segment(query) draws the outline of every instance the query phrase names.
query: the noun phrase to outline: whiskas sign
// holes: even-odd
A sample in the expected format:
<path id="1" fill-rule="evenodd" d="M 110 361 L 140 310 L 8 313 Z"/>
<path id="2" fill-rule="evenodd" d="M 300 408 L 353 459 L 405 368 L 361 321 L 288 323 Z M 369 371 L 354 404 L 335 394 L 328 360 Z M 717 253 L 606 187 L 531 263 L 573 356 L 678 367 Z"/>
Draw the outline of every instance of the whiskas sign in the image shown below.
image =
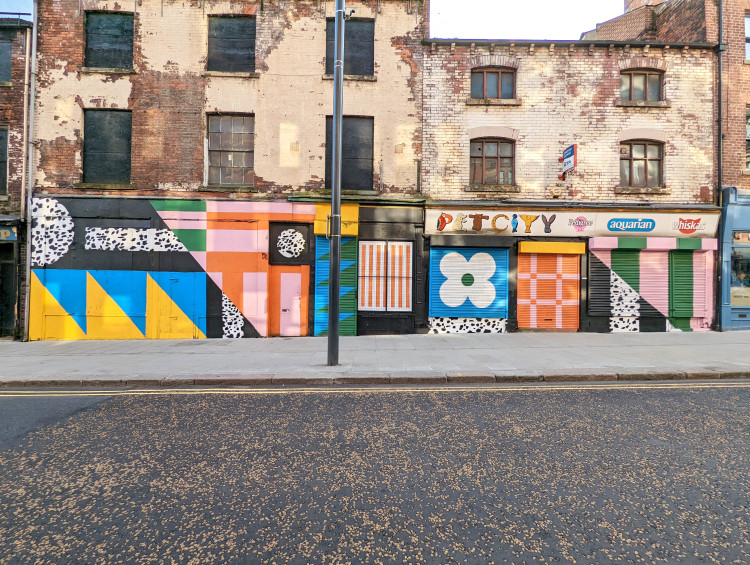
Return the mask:
<path id="1" fill-rule="evenodd" d="M 476 234 L 505 236 L 594 237 L 608 236 L 617 237 L 680 237 L 709 238 L 716 237 L 719 219 L 719 213 L 702 213 L 700 217 L 684 214 L 656 213 L 647 215 L 585 210 L 568 211 L 564 208 L 556 209 L 483 209 L 479 208 L 459 209 L 428 208 L 425 212 L 425 233 L 430 234 Z"/>

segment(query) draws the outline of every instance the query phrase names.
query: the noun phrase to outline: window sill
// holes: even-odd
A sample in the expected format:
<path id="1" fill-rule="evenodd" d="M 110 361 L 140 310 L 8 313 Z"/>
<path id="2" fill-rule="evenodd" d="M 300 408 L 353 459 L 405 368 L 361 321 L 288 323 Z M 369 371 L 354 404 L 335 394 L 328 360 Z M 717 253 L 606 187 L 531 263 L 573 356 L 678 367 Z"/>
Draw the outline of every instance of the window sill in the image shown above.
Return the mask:
<path id="1" fill-rule="evenodd" d="M 464 190 L 467 192 L 484 192 L 507 193 L 521 193 L 521 188 L 517 185 L 470 185 Z"/>
<path id="2" fill-rule="evenodd" d="M 203 191 L 210 192 L 226 192 L 249 193 L 255 193 L 259 191 L 255 186 L 249 185 L 244 185 L 228 184 L 226 185 L 207 185 L 201 188 Z"/>
<path id="3" fill-rule="evenodd" d="M 0 194 L 0 202 L 5 202 L 10 200 L 10 196 L 6 194 Z"/>
<path id="4" fill-rule="evenodd" d="M 649 188 L 641 187 L 615 187 L 614 191 L 615 194 L 648 195 L 666 195 L 670 193 L 670 189 L 662 187 Z"/>
<path id="5" fill-rule="evenodd" d="M 472 106 L 522 106 L 522 100 L 517 98 L 509 99 L 496 99 L 489 98 L 485 99 L 468 99 L 465 105 Z"/>
<path id="6" fill-rule="evenodd" d="M 0 87 L 12 87 L 12 82 L 8 81 L 0 81 Z"/>
<path id="7" fill-rule="evenodd" d="M 742 176 L 750 176 L 750 169 L 745 169 L 742 174 L 744 175 Z"/>
<path id="8" fill-rule="evenodd" d="M 615 100 L 615 107 L 627 107 L 650 108 L 671 108 L 671 103 L 665 100 L 659 101 L 633 101 Z"/>
<path id="9" fill-rule="evenodd" d="M 373 75 L 344 75 L 344 81 L 353 81 L 376 82 L 378 79 Z M 322 77 L 323 80 L 333 80 L 335 75 L 331 74 L 324 74 Z"/>
<path id="10" fill-rule="evenodd" d="M 131 68 L 127 69 L 123 68 L 110 68 L 88 67 L 82 67 L 77 71 L 81 74 L 113 74 L 132 75 L 137 74 L 135 70 Z"/>
<path id="11" fill-rule="evenodd" d="M 102 190 L 135 190 L 136 186 L 132 184 L 128 183 L 74 183 L 72 188 L 85 190 L 87 189 Z"/>
<path id="12" fill-rule="evenodd" d="M 256 72 L 244 72 L 240 71 L 236 72 L 224 71 L 213 71 L 207 70 L 200 73 L 205 77 L 223 77 L 246 78 L 259 78 L 260 74 Z"/>

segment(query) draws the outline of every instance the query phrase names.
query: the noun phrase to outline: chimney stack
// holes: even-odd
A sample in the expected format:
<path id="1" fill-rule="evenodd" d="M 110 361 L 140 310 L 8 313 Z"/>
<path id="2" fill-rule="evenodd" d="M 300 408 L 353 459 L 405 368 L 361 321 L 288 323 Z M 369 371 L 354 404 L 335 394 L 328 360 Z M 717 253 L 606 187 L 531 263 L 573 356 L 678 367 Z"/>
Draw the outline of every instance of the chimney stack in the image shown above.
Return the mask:
<path id="1" fill-rule="evenodd" d="M 645 6 L 656 6 L 663 3 L 668 0 L 625 0 L 625 13 L 629 12 L 638 8 Z"/>

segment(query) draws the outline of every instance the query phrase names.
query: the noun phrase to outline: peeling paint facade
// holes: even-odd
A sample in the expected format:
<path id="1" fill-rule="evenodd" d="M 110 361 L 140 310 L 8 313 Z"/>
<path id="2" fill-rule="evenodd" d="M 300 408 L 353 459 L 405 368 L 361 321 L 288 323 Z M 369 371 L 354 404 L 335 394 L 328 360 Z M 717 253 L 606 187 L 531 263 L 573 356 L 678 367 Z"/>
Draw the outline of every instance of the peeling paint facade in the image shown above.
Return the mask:
<path id="1" fill-rule="evenodd" d="M 135 4 L 86 0 L 40 0 L 38 74 L 35 133 L 35 246 L 31 290 L 30 339 L 57 339 L 254 337 L 280 335 L 322 335 L 327 324 L 327 287 L 326 214 L 328 209 L 326 137 L 327 117 L 332 115 L 333 79 L 326 71 L 328 21 L 334 17 L 334 3 L 317 0 L 211 1 L 196 2 L 144 0 Z M 367 221 L 382 226 L 363 230 L 371 237 L 397 238 L 412 251 L 420 235 L 422 208 L 419 193 L 422 129 L 422 38 L 426 32 L 427 5 L 413 0 L 346 2 L 356 15 L 350 27 L 357 42 L 357 25 L 372 36 L 365 48 L 374 68 L 369 76 L 346 75 L 343 114 L 371 126 L 370 153 L 363 158 L 372 183 L 354 188 L 344 184 L 346 280 L 342 289 L 342 334 L 377 330 L 382 326 L 415 332 L 418 313 L 384 309 L 365 314 L 366 327 L 358 328 L 357 303 L 360 203 L 365 204 Z M 90 64 L 93 47 L 119 56 L 130 38 L 132 25 L 132 50 L 117 67 Z M 249 36 L 252 44 L 240 71 L 215 68 L 213 56 L 233 58 Z M 393 286 L 409 293 L 423 274 L 413 255 L 408 256 L 408 277 Z M 112 181 L 102 169 L 101 154 L 111 150 L 121 164 Z M 405 235 L 390 229 L 402 208 L 412 220 L 412 231 Z M 124 30 L 129 34 L 115 47 L 105 36 Z M 241 182 L 226 181 L 224 175 L 241 174 Z M 68 279 L 81 283 L 65 292 Z M 107 126 L 93 128 L 94 118 Z"/>

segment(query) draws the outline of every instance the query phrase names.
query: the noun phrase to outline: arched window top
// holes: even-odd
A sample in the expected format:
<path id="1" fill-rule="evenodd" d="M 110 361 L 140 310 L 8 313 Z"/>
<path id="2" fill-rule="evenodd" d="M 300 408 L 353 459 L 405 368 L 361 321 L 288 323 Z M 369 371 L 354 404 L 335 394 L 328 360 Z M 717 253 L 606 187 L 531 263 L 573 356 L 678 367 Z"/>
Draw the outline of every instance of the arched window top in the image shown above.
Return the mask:
<path id="1" fill-rule="evenodd" d="M 517 69 L 519 65 L 518 59 L 502 55 L 486 54 L 481 55 L 476 55 L 469 60 L 469 65 L 471 69 L 489 68 L 493 67 L 498 68 L 502 68 Z"/>
<path id="2" fill-rule="evenodd" d="M 491 138 L 506 139 L 512 141 L 516 141 L 519 136 L 519 130 L 504 126 L 484 126 L 480 127 L 470 128 L 467 132 L 470 140 L 485 138 Z"/>
<path id="3" fill-rule="evenodd" d="M 625 59 L 619 62 L 620 72 L 641 69 L 665 72 L 667 69 L 665 60 L 656 58 L 644 57 L 637 57 L 633 58 Z"/>
<path id="4" fill-rule="evenodd" d="M 623 142 L 644 140 L 647 141 L 654 141 L 664 143 L 667 141 L 667 134 L 662 130 L 651 128 L 631 128 L 633 129 L 622 130 L 619 135 L 619 141 Z"/>

